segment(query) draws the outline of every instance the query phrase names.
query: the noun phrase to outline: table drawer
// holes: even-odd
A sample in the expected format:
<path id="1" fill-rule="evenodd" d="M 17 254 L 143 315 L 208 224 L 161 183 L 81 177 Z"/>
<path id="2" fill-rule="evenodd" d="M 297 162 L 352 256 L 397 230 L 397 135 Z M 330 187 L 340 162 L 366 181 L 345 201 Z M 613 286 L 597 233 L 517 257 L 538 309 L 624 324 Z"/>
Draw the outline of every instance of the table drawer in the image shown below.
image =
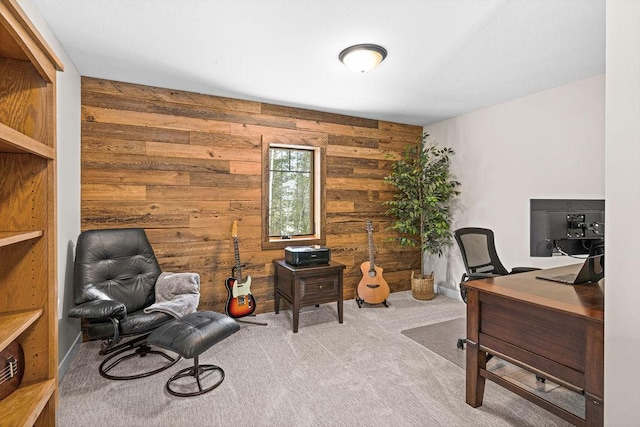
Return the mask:
<path id="1" fill-rule="evenodd" d="M 339 277 L 337 274 L 328 276 L 300 278 L 300 299 L 305 302 L 311 300 L 323 299 L 325 297 L 330 298 L 334 298 L 338 295 L 339 289 Z"/>

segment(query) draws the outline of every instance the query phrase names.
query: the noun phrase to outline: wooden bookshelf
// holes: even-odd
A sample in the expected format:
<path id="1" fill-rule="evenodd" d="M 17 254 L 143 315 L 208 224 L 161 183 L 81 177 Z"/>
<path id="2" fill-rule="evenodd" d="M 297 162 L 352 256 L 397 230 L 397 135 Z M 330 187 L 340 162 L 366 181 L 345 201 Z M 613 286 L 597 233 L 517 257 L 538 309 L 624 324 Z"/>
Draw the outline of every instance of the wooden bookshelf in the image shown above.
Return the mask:
<path id="1" fill-rule="evenodd" d="M 0 402 L 0 425 L 54 426 L 57 396 L 57 320 L 56 249 L 56 202 L 55 87 L 56 71 L 63 70 L 60 62 L 35 29 L 15 0 L 0 0 L 0 273 L 0 352 L 17 340 L 24 352 L 24 375 L 19 388 Z"/>

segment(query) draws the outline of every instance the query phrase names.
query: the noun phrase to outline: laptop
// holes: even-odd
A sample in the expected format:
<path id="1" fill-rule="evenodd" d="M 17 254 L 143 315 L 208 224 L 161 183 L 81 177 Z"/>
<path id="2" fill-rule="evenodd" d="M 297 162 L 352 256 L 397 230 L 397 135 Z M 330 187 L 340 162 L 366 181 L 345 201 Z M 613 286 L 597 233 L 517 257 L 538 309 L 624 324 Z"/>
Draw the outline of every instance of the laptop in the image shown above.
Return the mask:
<path id="1" fill-rule="evenodd" d="M 586 259 L 580 270 L 577 274 L 564 274 L 560 275 L 540 274 L 536 278 L 560 283 L 569 284 L 596 283 L 604 276 L 602 262 L 603 256 L 601 255 L 600 255 Z M 590 263 L 593 273 L 593 277 L 591 276 L 590 269 Z"/>

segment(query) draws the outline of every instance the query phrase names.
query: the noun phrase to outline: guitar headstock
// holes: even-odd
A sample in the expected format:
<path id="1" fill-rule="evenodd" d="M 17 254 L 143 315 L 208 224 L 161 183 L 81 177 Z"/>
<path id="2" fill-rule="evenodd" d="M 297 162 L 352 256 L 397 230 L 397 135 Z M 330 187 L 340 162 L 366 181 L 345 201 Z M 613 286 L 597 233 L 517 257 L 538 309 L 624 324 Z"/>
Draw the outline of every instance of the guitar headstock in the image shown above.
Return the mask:
<path id="1" fill-rule="evenodd" d="M 366 225 L 366 229 L 368 232 L 372 232 L 373 231 L 373 227 L 371 221 L 369 220 L 368 219 Z"/>
<path id="2" fill-rule="evenodd" d="M 235 219 L 232 223 L 231 230 L 231 237 L 236 238 L 238 237 L 238 227 L 237 222 Z"/>

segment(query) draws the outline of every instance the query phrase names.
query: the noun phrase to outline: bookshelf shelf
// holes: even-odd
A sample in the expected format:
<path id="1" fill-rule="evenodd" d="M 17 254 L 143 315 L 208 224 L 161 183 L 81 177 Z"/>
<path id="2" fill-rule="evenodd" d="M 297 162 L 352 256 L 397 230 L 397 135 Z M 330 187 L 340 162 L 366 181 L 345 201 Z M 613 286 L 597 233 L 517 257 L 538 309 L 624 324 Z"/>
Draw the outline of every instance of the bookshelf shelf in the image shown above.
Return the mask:
<path id="1" fill-rule="evenodd" d="M 47 380 L 27 385 L 23 385 L 6 398 L 0 401 L 0 414 L 3 414 L 2 419 L 3 425 L 12 426 L 27 426 L 34 425 L 38 419 L 37 415 L 41 413 L 53 395 L 56 388 L 56 379 Z"/>
<path id="2" fill-rule="evenodd" d="M 42 143 L 13 129 L 5 124 L 0 123 L 0 152 L 11 153 L 26 153 L 35 155 L 47 159 L 54 159 L 55 155 L 53 148 L 45 145 Z"/>
<path id="3" fill-rule="evenodd" d="M 44 230 L 34 230 L 32 231 L 20 231 L 16 232 L 4 231 L 0 231 L 0 247 L 12 245 L 21 242 L 40 237 L 44 235 Z"/>
<path id="4" fill-rule="evenodd" d="M 43 314 L 43 310 L 31 310 L 22 312 L 5 314 L 0 315 L 0 351 L 7 347 L 12 342 L 39 318 Z"/>

